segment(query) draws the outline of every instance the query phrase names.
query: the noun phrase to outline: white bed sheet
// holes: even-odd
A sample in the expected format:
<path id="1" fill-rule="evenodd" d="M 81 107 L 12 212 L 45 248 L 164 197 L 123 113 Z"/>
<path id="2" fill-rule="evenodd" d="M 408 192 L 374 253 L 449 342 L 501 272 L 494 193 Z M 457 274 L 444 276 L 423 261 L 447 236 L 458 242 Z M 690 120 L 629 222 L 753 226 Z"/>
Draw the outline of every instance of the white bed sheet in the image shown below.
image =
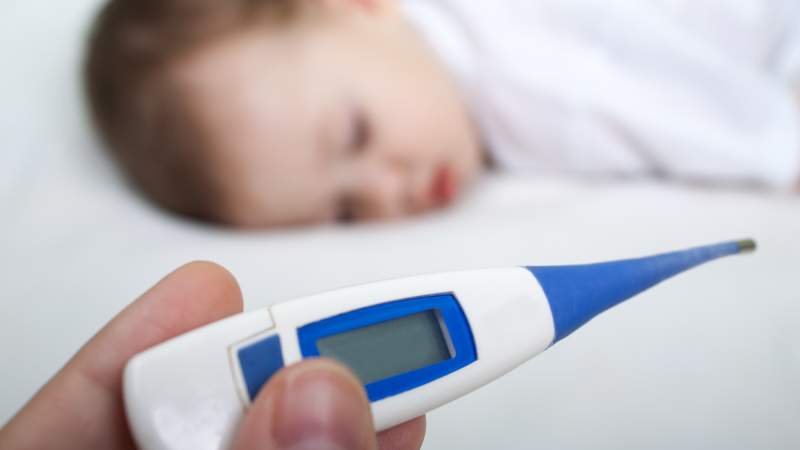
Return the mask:
<path id="1" fill-rule="evenodd" d="M 490 385 L 429 414 L 426 449 L 610 449 L 671 448 L 780 449 L 800 447 L 800 238 L 800 199 L 766 192 L 718 190 L 653 182 L 598 183 L 554 178 L 527 179 L 487 174 L 454 208 L 402 222 L 239 233 L 190 223 L 162 213 L 136 196 L 122 181 L 91 135 L 81 103 L 77 73 L 84 31 L 98 0 L 0 0 L 0 424 L 6 422 L 103 324 L 162 276 L 185 262 L 198 259 L 212 260 L 228 268 L 241 283 L 247 309 L 321 290 L 378 279 L 441 270 L 496 266 L 581 263 L 644 255 L 733 238 L 755 236 L 761 248 L 752 256 L 731 258 L 691 271 L 613 309 L 532 361 Z"/>

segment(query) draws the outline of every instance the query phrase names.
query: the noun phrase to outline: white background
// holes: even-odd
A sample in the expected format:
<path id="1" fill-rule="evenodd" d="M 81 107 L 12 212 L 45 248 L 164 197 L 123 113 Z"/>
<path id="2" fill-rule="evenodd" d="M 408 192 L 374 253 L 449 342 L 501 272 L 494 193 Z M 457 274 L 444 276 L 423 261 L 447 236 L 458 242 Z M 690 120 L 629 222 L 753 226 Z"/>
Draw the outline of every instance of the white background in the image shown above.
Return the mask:
<path id="1" fill-rule="evenodd" d="M 782 449 L 800 446 L 800 198 L 767 192 L 723 190 L 655 182 L 597 182 L 488 175 L 474 185 L 457 205 L 444 211 L 402 222 L 239 233 L 185 222 L 158 211 L 136 196 L 122 181 L 92 136 L 82 104 L 78 77 L 85 30 L 98 0 L 0 0 L 0 423 L 5 423 L 102 325 L 162 276 L 185 262 L 198 259 L 212 260 L 228 268 L 239 279 L 248 309 L 305 294 L 360 282 L 433 271 L 480 267 L 584 263 L 639 256 L 742 237 L 756 237 L 760 246 L 757 254 L 718 261 L 675 278 L 597 318 L 575 334 L 498 381 L 429 414 L 426 449 L 656 449 L 667 448 Z"/>

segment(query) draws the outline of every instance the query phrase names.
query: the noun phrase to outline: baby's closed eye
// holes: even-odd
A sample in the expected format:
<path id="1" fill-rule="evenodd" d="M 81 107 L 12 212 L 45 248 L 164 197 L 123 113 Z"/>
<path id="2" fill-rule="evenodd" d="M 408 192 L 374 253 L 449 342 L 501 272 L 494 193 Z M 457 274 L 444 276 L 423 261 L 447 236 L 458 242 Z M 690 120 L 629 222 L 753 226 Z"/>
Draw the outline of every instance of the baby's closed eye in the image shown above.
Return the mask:
<path id="1" fill-rule="evenodd" d="M 353 198 L 348 196 L 344 196 L 339 199 L 336 208 L 336 221 L 342 223 L 349 223 L 355 221 L 357 218 L 355 214 L 355 202 Z"/>

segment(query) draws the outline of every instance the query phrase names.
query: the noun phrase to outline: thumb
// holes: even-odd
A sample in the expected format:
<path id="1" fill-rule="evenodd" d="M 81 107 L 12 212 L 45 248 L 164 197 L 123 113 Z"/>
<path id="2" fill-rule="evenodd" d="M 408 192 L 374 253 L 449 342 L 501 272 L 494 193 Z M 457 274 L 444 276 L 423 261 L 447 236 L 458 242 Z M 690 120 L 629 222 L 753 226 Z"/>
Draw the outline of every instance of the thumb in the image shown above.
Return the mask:
<path id="1" fill-rule="evenodd" d="M 262 389 L 256 398 L 239 431 L 233 450 L 269 449 L 274 450 L 373 450 L 377 448 L 369 404 L 363 387 L 357 378 L 345 367 L 334 361 L 322 358 L 313 358 L 285 368 L 277 373 Z"/>

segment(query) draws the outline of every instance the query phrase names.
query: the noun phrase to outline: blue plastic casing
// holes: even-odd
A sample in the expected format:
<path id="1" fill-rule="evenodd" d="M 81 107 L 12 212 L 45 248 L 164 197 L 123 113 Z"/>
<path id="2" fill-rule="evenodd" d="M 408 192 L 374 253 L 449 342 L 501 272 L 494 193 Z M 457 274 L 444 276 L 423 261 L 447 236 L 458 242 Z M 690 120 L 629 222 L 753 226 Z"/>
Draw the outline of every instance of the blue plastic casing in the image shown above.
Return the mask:
<path id="1" fill-rule="evenodd" d="M 243 376 L 251 401 L 254 400 L 260 389 L 275 372 L 283 367 L 283 361 L 279 335 L 275 335 L 238 350 L 238 354 Z"/>
<path id="2" fill-rule="evenodd" d="M 598 314 L 670 277 L 708 261 L 725 256 L 739 253 L 742 247 L 736 242 L 728 242 L 642 258 L 584 265 L 560 266 L 540 266 L 526 267 L 537 279 L 548 299 L 553 317 L 555 328 L 554 343 L 566 337 Z"/>
<path id="3" fill-rule="evenodd" d="M 317 344 L 318 339 L 390 320 L 431 309 L 438 309 L 445 323 L 441 333 L 448 333 L 454 352 L 449 359 L 414 370 L 369 383 L 365 385 L 369 400 L 375 401 L 404 392 L 445 376 L 477 360 L 477 351 L 469 324 L 463 311 L 453 294 L 439 294 L 384 303 L 348 312 L 306 325 L 298 329 L 299 347 L 304 358 L 321 356 Z"/>

